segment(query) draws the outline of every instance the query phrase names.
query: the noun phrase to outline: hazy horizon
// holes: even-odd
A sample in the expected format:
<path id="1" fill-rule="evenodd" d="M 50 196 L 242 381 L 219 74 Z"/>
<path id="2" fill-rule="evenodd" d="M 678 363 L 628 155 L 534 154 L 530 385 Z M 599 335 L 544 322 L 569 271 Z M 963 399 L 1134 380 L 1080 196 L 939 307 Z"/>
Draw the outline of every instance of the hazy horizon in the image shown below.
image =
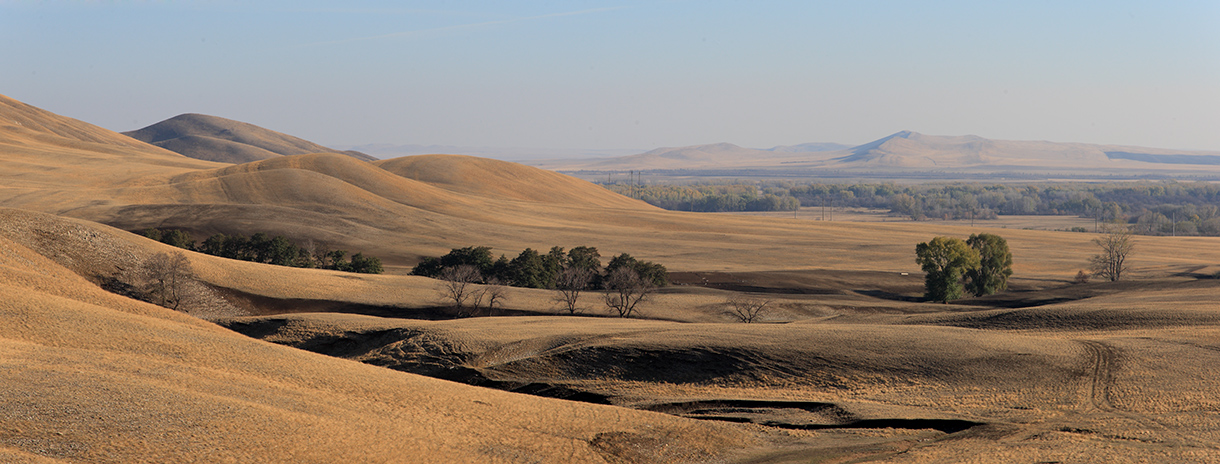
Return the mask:
<path id="1" fill-rule="evenodd" d="M 335 147 L 377 144 L 600 151 L 639 150 L 726 142 L 755 149 L 815 142 L 862 144 L 905 129 L 931 135 L 974 135 L 991 139 L 1092 143 L 1190 150 L 1220 150 L 1220 26 L 1220 5 L 1213 2 L 1146 3 L 1142 2 L 1027 2 L 999 5 L 964 2 L 911 3 L 894 1 L 725 3 L 661 2 L 492 3 L 388 2 L 212 2 L 59 4 L 0 1 L 0 35 L 8 72 L 0 74 L 0 93 L 48 110 L 118 131 L 135 130 L 182 113 L 203 113 L 242 121 Z"/>

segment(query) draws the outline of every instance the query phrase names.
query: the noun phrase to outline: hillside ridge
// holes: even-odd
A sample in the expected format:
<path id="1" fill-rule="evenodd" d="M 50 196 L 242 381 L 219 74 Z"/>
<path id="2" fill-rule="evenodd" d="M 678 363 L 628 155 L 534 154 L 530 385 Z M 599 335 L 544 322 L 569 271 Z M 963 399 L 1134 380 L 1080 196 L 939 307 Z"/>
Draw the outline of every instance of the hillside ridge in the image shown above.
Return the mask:
<path id="1" fill-rule="evenodd" d="M 359 152 L 335 150 L 300 138 L 247 123 L 215 116 L 192 113 L 185 113 L 134 131 L 122 132 L 128 136 L 193 158 L 219 162 L 238 163 L 256 161 L 274 157 L 326 152 L 340 153 L 364 161 L 373 161 L 377 158 Z"/>

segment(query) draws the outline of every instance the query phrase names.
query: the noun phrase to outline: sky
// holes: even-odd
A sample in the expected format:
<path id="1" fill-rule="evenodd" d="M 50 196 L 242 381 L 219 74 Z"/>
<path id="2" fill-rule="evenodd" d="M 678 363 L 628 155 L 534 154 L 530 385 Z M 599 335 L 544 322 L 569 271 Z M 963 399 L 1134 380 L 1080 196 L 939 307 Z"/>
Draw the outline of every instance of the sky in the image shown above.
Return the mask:
<path id="1" fill-rule="evenodd" d="M 976 135 L 993 139 L 1096 143 L 1220 151 L 1220 2 L 1214 1 L 667 1 L 344 1 L 0 1 L 0 94 L 115 131 L 135 130 L 182 113 L 202 113 L 243 121 L 334 147 L 377 143 L 561 149 L 640 149 L 724 142 L 757 148 L 813 142 L 862 144 L 905 129 L 932 135 Z"/>

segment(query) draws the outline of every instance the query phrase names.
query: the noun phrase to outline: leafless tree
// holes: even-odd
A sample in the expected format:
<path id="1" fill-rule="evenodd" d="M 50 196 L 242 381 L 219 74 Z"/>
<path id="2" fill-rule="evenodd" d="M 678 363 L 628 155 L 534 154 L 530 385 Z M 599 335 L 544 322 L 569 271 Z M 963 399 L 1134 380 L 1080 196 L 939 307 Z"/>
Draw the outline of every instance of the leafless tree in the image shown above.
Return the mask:
<path id="1" fill-rule="evenodd" d="M 593 272 L 589 269 L 583 267 L 571 266 L 567 266 L 562 270 L 557 278 L 555 287 L 558 294 L 555 299 L 563 305 L 563 309 L 567 310 L 571 314 L 576 314 L 580 309 L 577 305 L 580 294 L 588 287 L 593 276 Z"/>
<path id="2" fill-rule="evenodd" d="M 729 308 L 728 314 L 729 314 L 741 322 L 746 323 L 751 323 L 759 320 L 766 310 L 771 301 L 764 299 L 754 297 L 738 295 L 729 298 L 726 303 Z"/>
<path id="3" fill-rule="evenodd" d="M 635 270 L 627 267 L 618 267 L 606 277 L 605 284 L 604 301 L 609 310 L 624 318 L 638 314 L 638 305 L 648 300 L 649 296 L 654 292 L 655 288 L 651 282 L 641 278 Z"/>
<path id="4" fill-rule="evenodd" d="M 1091 269 L 1095 275 L 1111 281 L 1119 281 L 1123 275 L 1129 268 L 1126 264 L 1126 259 L 1133 249 L 1134 245 L 1131 232 L 1127 227 L 1113 226 L 1106 229 L 1102 236 L 1093 239 L 1094 243 L 1101 247 L 1101 253 L 1091 258 Z"/>
<path id="5" fill-rule="evenodd" d="M 482 280 L 481 274 L 476 266 L 468 265 L 447 267 L 442 270 L 439 276 L 441 283 L 439 290 L 444 300 L 452 303 L 453 307 L 461 316 L 468 300 L 472 297 L 475 292 L 474 285 Z"/>
<path id="6" fill-rule="evenodd" d="M 494 315 L 496 308 L 503 306 L 503 302 L 507 299 L 507 294 L 506 287 L 497 279 L 492 279 L 486 284 L 476 289 L 471 292 L 472 304 L 472 314 L 477 314 L 480 309 L 485 309 L 488 316 Z"/>
<path id="7" fill-rule="evenodd" d="M 140 269 L 141 285 L 144 292 L 155 304 L 176 310 L 178 309 L 185 295 L 185 289 L 188 282 L 194 277 L 189 261 L 182 252 L 166 253 L 162 252 L 154 255 L 143 262 Z"/>

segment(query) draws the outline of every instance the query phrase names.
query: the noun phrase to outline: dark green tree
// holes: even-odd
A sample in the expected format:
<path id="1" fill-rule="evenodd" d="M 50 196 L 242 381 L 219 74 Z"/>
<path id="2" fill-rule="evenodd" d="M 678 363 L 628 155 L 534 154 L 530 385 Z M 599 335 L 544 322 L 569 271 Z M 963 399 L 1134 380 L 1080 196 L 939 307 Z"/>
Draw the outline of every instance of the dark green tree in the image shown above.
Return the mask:
<path id="1" fill-rule="evenodd" d="M 470 265 L 475 266 L 482 276 L 489 274 L 494 263 L 490 247 L 480 246 L 482 247 L 466 247 L 457 249 L 453 249 L 447 254 L 440 258 L 442 267 L 455 267 L 463 265 Z"/>
<path id="2" fill-rule="evenodd" d="M 1007 289 L 1008 278 L 1012 275 L 1012 255 L 1005 239 L 997 235 L 984 233 L 973 234 L 967 239 L 966 243 L 979 254 L 979 267 L 967 271 L 965 275 L 967 280 L 966 290 L 976 296 L 990 295 Z"/>
<path id="3" fill-rule="evenodd" d="M 276 236 L 264 244 L 267 263 L 282 266 L 292 266 L 296 261 L 300 253 L 299 248 L 284 236 Z"/>
<path id="4" fill-rule="evenodd" d="M 916 246 L 916 261 L 922 268 L 925 273 L 925 298 L 932 301 L 946 302 L 962 297 L 964 288 L 962 281 L 966 272 L 979 266 L 979 254 L 962 239 L 941 236 Z"/>
<path id="5" fill-rule="evenodd" d="M 608 276 L 620 268 L 627 268 L 633 270 L 639 278 L 648 282 L 652 287 L 660 287 L 668 284 L 668 277 L 667 270 L 663 265 L 647 261 L 640 261 L 626 253 L 613 257 L 607 265 L 605 271 L 606 276 Z"/>
<path id="6" fill-rule="evenodd" d="M 440 259 L 435 257 L 423 257 L 419 263 L 413 268 L 411 274 L 413 275 L 429 277 L 435 278 L 439 276 L 443 269 Z"/>
<path id="7" fill-rule="evenodd" d="M 568 266 L 585 269 L 595 273 L 600 273 L 602 267 L 598 250 L 594 247 L 578 246 L 568 251 Z"/>
<path id="8" fill-rule="evenodd" d="M 538 252 L 530 248 L 526 248 L 517 257 L 510 261 L 509 266 L 511 278 L 511 285 L 518 287 L 537 288 L 546 288 L 546 275 L 547 271 L 544 259 Z"/>
<path id="9" fill-rule="evenodd" d="M 383 270 L 382 264 L 380 259 L 376 257 L 366 257 L 361 253 L 357 253 L 352 256 L 349 266 L 350 272 L 360 273 L 381 274 Z"/>
<path id="10" fill-rule="evenodd" d="M 489 280 L 495 280 L 502 283 L 511 283 L 512 279 L 511 261 L 502 253 L 501 256 L 495 261 L 494 261 L 488 277 Z"/>
<path id="11" fill-rule="evenodd" d="M 350 264 L 346 258 L 347 251 L 343 250 L 335 250 L 327 253 L 325 257 L 325 261 L 322 267 L 324 269 L 337 270 L 339 271 L 350 272 Z"/>

